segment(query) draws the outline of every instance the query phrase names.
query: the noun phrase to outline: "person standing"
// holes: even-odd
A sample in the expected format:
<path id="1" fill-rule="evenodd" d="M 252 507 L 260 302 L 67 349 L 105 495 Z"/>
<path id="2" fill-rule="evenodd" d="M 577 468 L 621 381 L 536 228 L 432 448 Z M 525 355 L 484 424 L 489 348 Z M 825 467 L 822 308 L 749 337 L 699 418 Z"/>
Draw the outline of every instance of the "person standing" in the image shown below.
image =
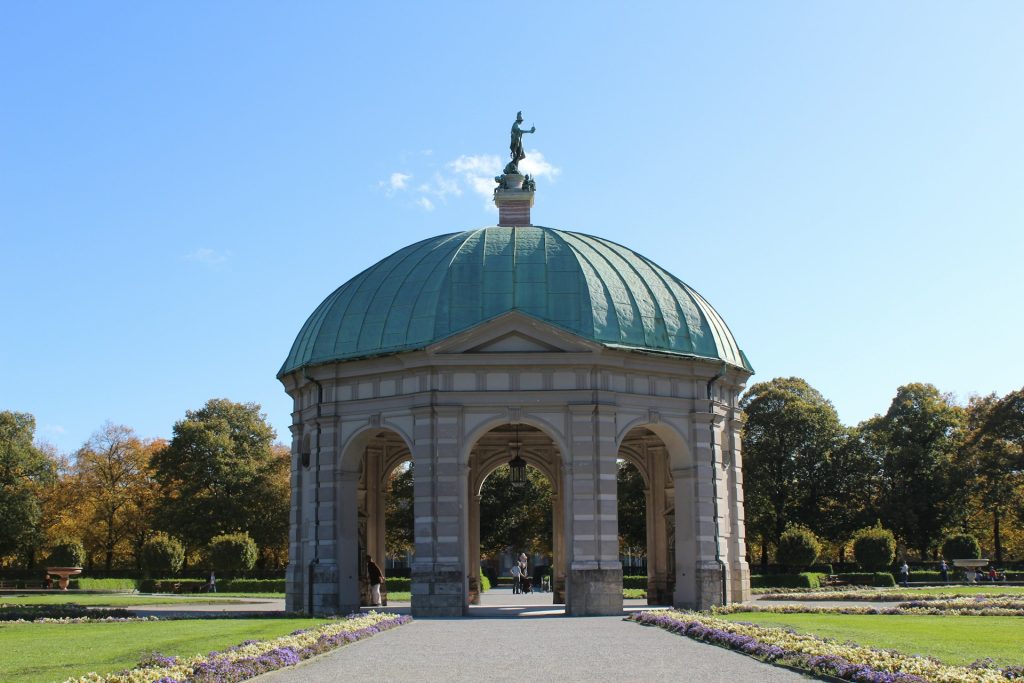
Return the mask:
<path id="1" fill-rule="evenodd" d="M 511 570 L 511 574 L 513 578 L 513 594 L 517 594 L 520 592 L 521 578 L 521 570 L 520 566 L 518 562 L 513 564 Z"/>
<path id="2" fill-rule="evenodd" d="M 215 593 L 217 592 L 216 587 L 216 579 L 215 574 L 213 570 L 211 570 L 210 574 L 207 588 L 208 592 Z"/>
<path id="3" fill-rule="evenodd" d="M 940 562 L 940 570 L 941 578 L 944 583 L 948 583 L 948 567 L 944 559 Z"/>
<path id="4" fill-rule="evenodd" d="M 528 576 L 529 578 L 527 558 L 526 553 L 521 553 L 518 563 L 520 578 L 520 592 L 525 592 L 524 588 L 529 587 Z"/>
<path id="5" fill-rule="evenodd" d="M 381 588 L 384 578 L 382 571 L 375 563 L 372 557 L 367 555 L 367 570 L 371 591 L 371 602 L 372 606 L 382 606 Z"/>
<path id="6" fill-rule="evenodd" d="M 899 570 L 900 582 L 903 587 L 909 587 L 909 567 L 905 559 Z"/>

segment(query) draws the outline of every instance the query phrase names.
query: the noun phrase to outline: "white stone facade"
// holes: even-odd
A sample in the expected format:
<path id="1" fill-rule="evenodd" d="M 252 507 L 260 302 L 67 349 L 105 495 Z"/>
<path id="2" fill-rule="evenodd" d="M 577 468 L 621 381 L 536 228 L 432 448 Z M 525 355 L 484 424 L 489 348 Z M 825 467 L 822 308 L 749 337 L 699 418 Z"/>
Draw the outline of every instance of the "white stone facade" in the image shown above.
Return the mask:
<path id="1" fill-rule="evenodd" d="M 510 457 L 505 447 L 512 429 L 519 432 L 525 460 L 549 476 L 553 490 L 556 599 L 563 598 L 570 615 L 620 614 L 623 605 L 617 522 L 617 458 L 629 459 L 639 467 L 647 485 L 649 592 L 652 602 L 669 600 L 678 607 L 699 608 L 749 599 L 749 571 L 745 560 L 739 396 L 750 372 L 717 360 L 612 349 L 513 311 L 418 351 L 314 366 L 281 377 L 293 401 L 290 563 L 287 578 L 287 610 L 320 613 L 348 612 L 362 603 L 363 556 L 368 552 L 380 561 L 384 556 L 383 497 L 387 474 L 404 459 L 414 461 L 415 558 L 412 570 L 413 614 L 425 616 L 461 616 L 476 598 L 479 569 L 479 489 L 485 477 Z"/>

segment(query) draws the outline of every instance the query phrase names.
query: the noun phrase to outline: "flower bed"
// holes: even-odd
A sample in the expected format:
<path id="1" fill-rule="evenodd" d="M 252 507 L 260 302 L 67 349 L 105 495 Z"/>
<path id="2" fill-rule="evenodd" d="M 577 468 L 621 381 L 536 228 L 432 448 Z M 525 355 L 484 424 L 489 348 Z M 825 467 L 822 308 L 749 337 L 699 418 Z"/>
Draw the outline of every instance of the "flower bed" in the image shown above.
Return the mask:
<path id="1" fill-rule="evenodd" d="M 353 614 L 346 618 L 311 629 L 301 629 L 289 635 L 265 641 L 247 641 L 222 651 L 188 658 L 168 657 L 155 653 L 142 661 L 137 668 L 113 674 L 92 674 L 70 679 L 65 683 L 224 683 L 242 681 L 267 672 L 296 664 L 301 661 L 411 621 L 410 616 L 371 612 L 363 614 Z"/>
<path id="2" fill-rule="evenodd" d="M 732 605 L 724 607 L 718 606 L 711 608 L 714 614 L 732 614 L 752 612 L 785 614 L 804 613 L 858 614 L 873 615 L 928 615 L 979 616 L 1024 616 L 1024 601 L 1019 598 L 958 598 L 949 600 L 921 600 L 904 602 L 891 607 L 877 607 L 856 605 L 844 606 L 823 606 L 796 604 L 776 605 Z"/>
<path id="3" fill-rule="evenodd" d="M 90 609 L 74 603 L 51 605 L 22 605 L 0 604 L 0 622 L 50 622 L 77 623 L 102 620 L 107 621 L 124 621 L 133 619 L 131 612 L 123 609 Z"/>
<path id="4" fill-rule="evenodd" d="M 942 601 L 957 600 L 962 598 L 1009 599 L 1021 600 L 1023 596 L 1019 594 L 987 594 L 975 596 L 966 596 L 954 593 L 932 594 L 909 591 L 896 591 L 860 590 L 799 592 L 795 591 L 776 591 L 765 593 L 760 593 L 759 597 L 764 600 L 789 600 L 796 599 L 810 601 L 864 601 L 877 602 Z"/>
<path id="5" fill-rule="evenodd" d="M 673 611 L 635 613 L 627 618 L 639 623 L 659 627 L 678 634 L 738 651 L 765 661 L 804 670 L 817 675 L 829 676 L 860 683 L 1001 683 L 1024 676 L 1024 667 L 1001 669 L 987 662 L 980 662 L 968 667 L 946 665 L 931 659 L 906 655 L 896 652 L 839 643 L 778 628 L 769 628 L 731 622 L 703 614 Z"/>

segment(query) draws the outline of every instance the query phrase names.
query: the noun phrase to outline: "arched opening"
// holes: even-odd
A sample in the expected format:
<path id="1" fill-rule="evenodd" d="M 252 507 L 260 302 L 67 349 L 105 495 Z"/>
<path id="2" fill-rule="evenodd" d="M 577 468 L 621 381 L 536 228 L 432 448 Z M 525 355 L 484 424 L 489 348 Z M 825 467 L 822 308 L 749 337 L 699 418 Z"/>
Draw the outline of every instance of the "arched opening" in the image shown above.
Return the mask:
<path id="1" fill-rule="evenodd" d="M 561 457 L 553 440 L 542 430 L 524 424 L 497 426 L 481 436 L 474 444 L 469 458 L 470 472 L 469 480 L 471 509 L 469 534 L 470 604 L 480 604 L 479 578 L 481 571 L 488 577 L 493 589 L 512 593 L 511 568 L 521 553 L 527 553 L 527 574 L 533 594 L 531 601 L 534 605 L 547 594 L 554 604 L 563 603 L 566 570 L 563 541 L 563 515 L 561 499 Z M 517 455 L 525 461 L 526 482 L 514 485 L 510 461 Z"/>
<path id="2" fill-rule="evenodd" d="M 645 426 L 631 429 L 620 444 L 617 477 L 618 483 L 619 548 L 623 563 L 624 576 L 646 576 L 646 581 L 636 578 L 624 580 L 626 588 L 636 590 L 643 585 L 647 603 L 651 605 L 670 605 L 674 603 L 676 557 L 675 559 L 675 489 L 672 471 L 670 448 L 658 434 Z"/>
<path id="3" fill-rule="evenodd" d="M 409 579 L 411 575 L 411 568 L 415 553 L 414 522 L 414 464 L 410 459 L 392 468 L 386 478 L 384 494 L 385 498 L 385 513 L 384 530 L 385 540 L 384 573 L 390 579 Z M 399 588 L 389 591 L 391 600 L 408 600 L 410 591 L 406 585 L 408 581 L 393 580 L 391 584 L 402 584 Z"/>
<path id="4" fill-rule="evenodd" d="M 337 563 L 339 607 L 342 611 L 372 604 L 368 562 L 370 558 L 389 575 L 387 569 L 388 541 L 389 492 L 394 492 L 396 484 L 404 488 L 406 478 L 411 493 L 412 471 L 409 465 L 411 457 L 408 445 L 397 432 L 387 429 L 369 429 L 357 434 L 345 445 L 335 478 L 337 545 L 335 553 Z M 405 520 L 411 523 L 411 496 L 403 491 L 401 496 L 408 500 L 390 501 L 400 503 L 392 515 L 394 527 L 392 531 L 398 538 L 411 537 L 411 530 Z"/>

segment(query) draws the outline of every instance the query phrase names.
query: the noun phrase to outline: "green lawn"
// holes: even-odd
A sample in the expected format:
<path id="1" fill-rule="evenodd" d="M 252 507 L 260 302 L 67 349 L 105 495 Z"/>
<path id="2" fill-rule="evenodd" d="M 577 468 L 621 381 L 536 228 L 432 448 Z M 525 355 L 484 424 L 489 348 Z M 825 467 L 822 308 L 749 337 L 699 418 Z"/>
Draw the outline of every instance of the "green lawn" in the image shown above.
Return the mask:
<path id="1" fill-rule="evenodd" d="M 928 655 L 948 664 L 967 664 L 989 656 L 1002 665 L 1024 664 L 1024 619 L 1017 617 L 895 615 L 783 614 L 761 613 L 736 613 L 723 617 L 729 620 L 752 623 L 759 625 L 790 628 L 798 632 L 836 639 L 841 642 L 851 641 L 859 645 L 883 649 L 894 649 L 906 654 Z"/>
<path id="2" fill-rule="evenodd" d="M 116 593 L 106 594 L 80 594 L 70 593 L 29 594 L 25 595 L 0 595 L 0 604 L 19 605 L 46 605 L 76 603 L 85 606 L 105 606 L 120 607 L 130 605 L 147 605 L 189 603 L 202 603 L 217 602 L 223 604 L 236 604 L 245 602 L 247 598 L 256 598 L 258 595 L 240 594 L 219 594 L 215 597 L 206 595 L 170 596 L 158 596 Z M 283 597 L 283 595 L 271 594 L 275 597 Z"/>
<path id="3" fill-rule="evenodd" d="M 81 624 L 0 624 L 0 679 L 6 683 L 25 682 L 50 683 L 90 672 L 109 673 L 135 666 L 141 657 L 155 651 L 168 655 L 195 655 L 225 648 L 248 639 L 263 640 L 287 634 L 297 629 L 324 623 L 324 619 L 226 619 L 153 622 L 136 622 Z"/>
<path id="4" fill-rule="evenodd" d="M 971 586 L 960 585 L 943 587 L 939 586 L 909 589 L 905 589 L 911 593 L 933 594 L 981 595 L 994 595 L 998 594 L 1013 595 L 1024 595 L 1024 586 L 1002 586 L 999 583 L 987 585 Z"/>

